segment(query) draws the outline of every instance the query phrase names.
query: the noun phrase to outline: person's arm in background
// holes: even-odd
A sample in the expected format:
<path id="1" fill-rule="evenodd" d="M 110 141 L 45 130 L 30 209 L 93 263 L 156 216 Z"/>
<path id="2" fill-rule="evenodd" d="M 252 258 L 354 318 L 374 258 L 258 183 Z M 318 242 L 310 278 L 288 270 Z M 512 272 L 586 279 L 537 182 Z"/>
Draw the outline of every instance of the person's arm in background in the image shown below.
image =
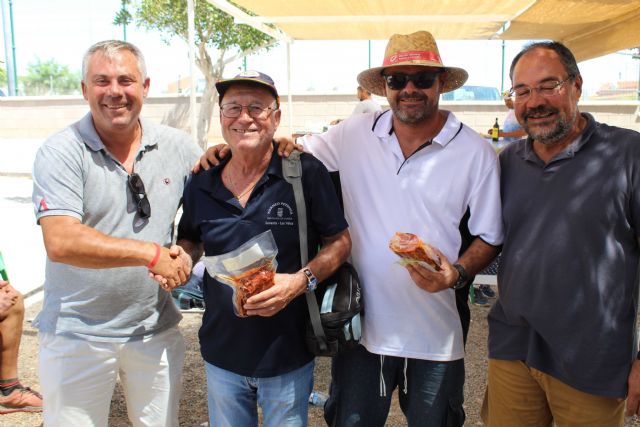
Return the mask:
<path id="1" fill-rule="evenodd" d="M 519 129 L 517 130 L 508 132 L 502 131 L 504 130 L 499 130 L 499 137 L 507 137 L 520 138 L 528 136 L 524 130 L 525 129 Z M 492 129 L 487 130 L 487 135 L 484 136 L 490 138 L 491 136 Z"/>

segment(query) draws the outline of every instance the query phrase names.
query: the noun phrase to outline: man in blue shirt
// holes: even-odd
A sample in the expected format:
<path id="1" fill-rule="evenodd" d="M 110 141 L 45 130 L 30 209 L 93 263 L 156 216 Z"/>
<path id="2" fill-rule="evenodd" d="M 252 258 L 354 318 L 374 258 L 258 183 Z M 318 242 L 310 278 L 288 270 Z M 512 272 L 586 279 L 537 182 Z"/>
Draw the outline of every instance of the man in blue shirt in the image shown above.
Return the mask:
<path id="1" fill-rule="evenodd" d="M 625 399 L 628 395 L 627 415 L 637 414 L 640 395 L 640 363 L 637 359 L 636 321 L 638 298 L 637 274 L 640 257 L 638 234 L 640 226 L 640 133 L 599 123 L 589 114 L 579 112 L 578 104 L 583 81 L 574 57 L 564 45 L 556 42 L 542 42 L 526 47 L 513 61 L 510 72 L 513 86 L 511 90 L 516 115 L 529 137 L 509 145 L 500 153 L 502 208 L 505 235 L 498 276 L 499 298 L 488 316 L 489 338 L 488 390 L 482 417 L 488 427 L 575 426 L 621 427 L 624 423 Z"/>
<path id="2" fill-rule="evenodd" d="M 259 234 L 271 230 L 278 248 L 277 269 L 272 287 L 248 299 L 244 307 L 247 317 L 238 317 L 233 310 L 232 289 L 205 274 L 204 283 L 205 313 L 199 335 L 207 375 L 210 425 L 258 426 L 257 404 L 262 407 L 264 426 L 306 426 L 308 402 L 313 382 L 313 355 L 308 352 L 304 341 L 308 315 L 304 294 L 335 271 L 348 257 L 351 241 L 328 171 L 318 160 L 307 154 L 301 155 L 302 181 L 307 211 L 309 263 L 301 266 L 296 208 L 292 185 L 284 179 L 281 159 L 274 147 L 273 136 L 280 121 L 279 99 L 272 78 L 256 71 L 246 71 L 232 79 L 220 81 L 216 84 L 220 97 L 220 119 L 223 136 L 232 151 L 218 166 L 195 175 L 187 185 L 184 196 L 184 212 L 179 225 L 178 243 L 197 260 L 203 251 L 206 256 L 219 255 L 232 251 Z"/>

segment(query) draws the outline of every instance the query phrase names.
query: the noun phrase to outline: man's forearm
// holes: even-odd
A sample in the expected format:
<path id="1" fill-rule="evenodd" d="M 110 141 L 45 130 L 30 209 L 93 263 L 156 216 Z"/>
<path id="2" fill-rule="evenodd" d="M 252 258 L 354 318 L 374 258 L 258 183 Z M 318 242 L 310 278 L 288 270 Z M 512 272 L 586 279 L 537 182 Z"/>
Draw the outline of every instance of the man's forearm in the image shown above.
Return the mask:
<path id="1" fill-rule="evenodd" d="M 351 241 L 348 229 L 333 236 L 323 239 L 323 246 L 316 256 L 308 263 L 308 267 L 320 282 L 329 277 L 340 265 L 346 261 L 351 250 Z"/>
<path id="2" fill-rule="evenodd" d="M 469 276 L 473 276 L 490 264 L 499 253 L 502 247 L 491 245 L 476 237 L 468 248 L 456 262 L 460 264 L 464 267 Z"/>
<path id="3" fill-rule="evenodd" d="M 53 261 L 84 268 L 111 268 L 115 267 L 148 265 L 155 257 L 157 249 L 153 243 L 109 236 L 83 224 L 70 217 L 51 217 L 40 218 L 47 255 Z"/>

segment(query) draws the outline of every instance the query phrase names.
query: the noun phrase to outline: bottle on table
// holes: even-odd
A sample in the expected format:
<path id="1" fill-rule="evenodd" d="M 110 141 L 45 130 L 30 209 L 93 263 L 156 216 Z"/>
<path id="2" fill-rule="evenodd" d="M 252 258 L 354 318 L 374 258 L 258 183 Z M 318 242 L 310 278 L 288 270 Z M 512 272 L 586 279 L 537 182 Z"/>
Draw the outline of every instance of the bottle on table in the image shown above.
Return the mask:
<path id="1" fill-rule="evenodd" d="M 491 135 L 493 143 L 494 142 L 498 142 L 499 138 L 499 128 L 500 130 L 498 119 L 497 117 L 495 120 L 494 126 L 493 124 Z"/>

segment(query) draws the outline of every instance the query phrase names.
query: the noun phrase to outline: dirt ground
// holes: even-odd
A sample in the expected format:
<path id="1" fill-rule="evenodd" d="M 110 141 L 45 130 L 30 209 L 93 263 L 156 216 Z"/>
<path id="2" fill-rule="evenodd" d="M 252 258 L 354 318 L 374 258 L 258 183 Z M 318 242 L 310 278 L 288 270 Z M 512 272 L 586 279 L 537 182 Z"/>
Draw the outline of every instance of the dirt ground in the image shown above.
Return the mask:
<path id="1" fill-rule="evenodd" d="M 186 339 L 187 349 L 183 381 L 184 390 L 180 410 L 180 427 L 207 427 L 206 389 L 203 364 L 199 352 L 197 333 L 201 320 L 201 313 L 186 313 L 180 326 Z M 465 396 L 466 426 L 482 426 L 479 415 L 486 382 L 486 349 L 487 327 L 486 316 L 489 308 L 471 305 L 472 320 L 469 333 L 465 363 L 466 371 Z M 37 333 L 31 326 L 30 321 L 39 309 L 39 304 L 28 310 L 26 317 L 20 354 L 19 369 L 22 382 L 38 390 L 39 386 L 37 372 Z M 126 427 L 132 425 L 128 420 L 122 390 L 117 387 L 112 401 L 109 426 L 114 427 Z M 15 413 L 17 414 L 0 415 L 0 427 L 35 427 L 40 425 L 42 418 L 40 414 Z M 330 377 L 330 364 L 328 358 L 319 358 L 316 365 L 315 378 L 315 389 L 327 393 Z M 407 425 L 394 396 L 394 402 L 386 425 L 393 427 Z M 313 427 L 325 425 L 321 409 L 310 406 L 309 425 Z M 640 421 L 633 419 L 624 424 L 628 427 L 640 427 Z"/>

